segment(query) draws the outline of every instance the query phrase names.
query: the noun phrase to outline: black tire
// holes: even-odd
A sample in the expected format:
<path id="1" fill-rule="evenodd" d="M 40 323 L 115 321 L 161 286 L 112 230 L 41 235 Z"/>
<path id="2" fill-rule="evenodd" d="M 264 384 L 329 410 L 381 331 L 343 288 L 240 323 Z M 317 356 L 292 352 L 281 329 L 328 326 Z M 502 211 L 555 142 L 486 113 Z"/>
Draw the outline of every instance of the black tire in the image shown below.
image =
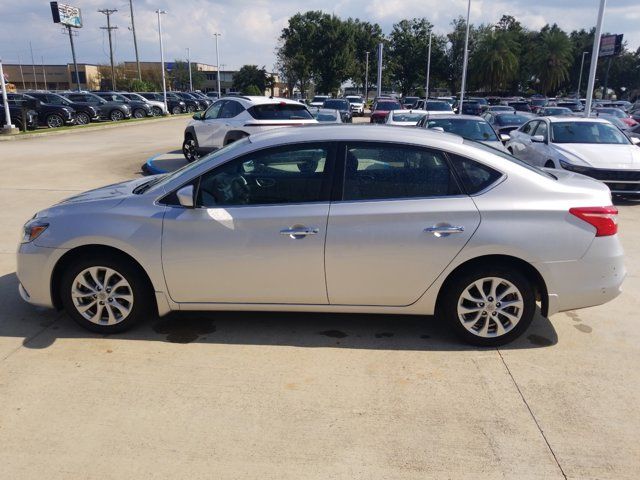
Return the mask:
<path id="1" fill-rule="evenodd" d="M 201 157 L 198 153 L 198 143 L 196 138 L 194 138 L 192 134 L 187 134 L 184 139 L 182 148 L 182 152 L 186 160 L 190 163 L 196 161 Z"/>
<path id="2" fill-rule="evenodd" d="M 133 117 L 138 119 L 145 118 L 147 115 L 145 110 L 143 109 L 135 109 L 133 112 Z"/>
<path id="3" fill-rule="evenodd" d="M 84 256 L 74 261 L 63 273 L 61 280 L 61 298 L 63 306 L 72 319 L 87 330 L 104 334 L 116 333 L 124 331 L 141 321 L 155 316 L 156 312 L 153 302 L 153 292 L 149 284 L 148 280 L 138 267 L 125 260 L 113 255 L 97 255 L 92 257 Z M 129 283 L 133 297 L 131 309 L 127 316 L 117 323 L 110 325 L 94 323 L 83 316 L 78 310 L 71 295 L 75 278 L 84 270 L 95 266 L 106 267 L 115 271 Z M 103 311 L 108 307 L 104 306 Z"/>
<path id="4" fill-rule="evenodd" d="M 441 300 L 438 311 L 438 315 L 445 320 L 459 337 L 466 342 L 473 345 L 487 347 L 495 347 L 509 343 L 526 331 L 533 319 L 536 308 L 534 288 L 532 284 L 524 275 L 514 268 L 503 266 L 485 266 L 463 271 L 445 285 L 446 291 Z M 520 319 L 511 329 L 507 329 L 510 321 L 507 317 L 492 313 L 485 315 L 479 312 L 473 327 L 478 327 L 479 332 L 487 321 L 494 335 L 496 327 L 495 320 L 499 320 L 507 332 L 503 335 L 489 336 L 482 336 L 478 333 L 473 333 L 464 326 L 458 314 L 458 304 L 463 294 L 474 282 L 489 277 L 505 280 L 517 288 L 520 294 L 523 307 L 522 307 Z M 518 307 L 507 307 L 516 309 L 509 311 L 512 313 L 518 311 Z M 491 304 L 487 304 L 486 311 L 492 310 Z M 472 320 L 466 324 L 471 327 Z M 497 298 L 491 302 L 499 302 Z M 503 319 L 507 322 L 505 327 Z"/>
<path id="5" fill-rule="evenodd" d="M 77 112 L 76 115 L 76 124 L 79 125 L 86 125 L 90 123 L 91 119 L 89 115 L 87 113 L 83 112 Z"/>
<path id="6" fill-rule="evenodd" d="M 64 126 L 64 119 L 58 114 L 50 114 L 46 119 L 46 123 L 49 128 L 58 128 Z"/>
<path id="7" fill-rule="evenodd" d="M 152 107 L 153 115 L 158 116 L 162 116 L 162 110 L 161 108 L 157 106 L 154 106 Z"/>
<path id="8" fill-rule="evenodd" d="M 174 106 L 172 110 L 171 109 L 172 114 L 177 115 L 182 113 L 182 110 L 180 106 Z"/>
<path id="9" fill-rule="evenodd" d="M 117 109 L 115 109 L 110 112 L 109 117 L 111 121 L 120 121 L 124 119 L 125 117 L 124 113 Z"/>

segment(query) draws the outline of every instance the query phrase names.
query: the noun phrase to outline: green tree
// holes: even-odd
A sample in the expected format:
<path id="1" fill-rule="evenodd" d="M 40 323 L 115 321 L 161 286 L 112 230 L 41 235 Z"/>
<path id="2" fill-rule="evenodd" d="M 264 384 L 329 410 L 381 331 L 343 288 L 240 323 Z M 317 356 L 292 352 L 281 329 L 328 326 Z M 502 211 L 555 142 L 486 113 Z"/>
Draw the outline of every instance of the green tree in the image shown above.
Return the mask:
<path id="1" fill-rule="evenodd" d="M 252 96 L 260 96 L 264 94 L 264 91 L 262 91 L 255 85 L 250 85 L 242 90 L 241 90 L 244 94 Z"/>
<path id="2" fill-rule="evenodd" d="M 179 90 L 188 90 L 190 85 L 189 80 L 189 66 L 188 62 L 176 59 L 173 64 L 171 70 L 167 76 L 168 89 L 171 86 Z M 206 78 L 204 73 L 194 68 L 192 63 L 191 74 L 193 89 L 196 90 L 200 89 L 205 82 Z"/>
<path id="3" fill-rule="evenodd" d="M 419 19 L 415 18 L 411 20 L 402 20 L 394 25 L 389 36 L 389 54 L 393 80 L 397 85 L 403 95 L 413 93 L 416 88 L 425 84 L 426 64 L 428 49 L 429 33 L 434 26 L 424 18 Z"/>
<path id="4" fill-rule="evenodd" d="M 499 90 L 505 90 L 509 84 L 518 73 L 519 59 L 518 61 L 519 44 L 514 40 L 514 36 L 506 29 L 496 28 L 481 36 L 478 42 L 473 56 L 472 69 L 475 75 L 476 81 L 491 92 L 495 92 Z"/>
<path id="5" fill-rule="evenodd" d="M 267 87 L 267 83 L 269 75 L 267 73 L 265 67 L 259 68 L 255 65 L 244 65 L 239 71 L 234 74 L 233 79 L 233 89 L 243 93 L 247 93 L 250 86 L 256 87 L 259 92 L 258 95 L 263 95 Z"/>
<path id="6" fill-rule="evenodd" d="M 572 64 L 573 60 L 573 51 L 571 43 L 566 33 L 555 24 L 552 26 L 545 26 L 541 31 L 536 44 L 536 49 L 534 56 L 540 90 L 545 95 L 557 89 L 569 76 L 569 68 Z"/>
<path id="7" fill-rule="evenodd" d="M 377 45 L 385 39 L 381 27 L 376 23 L 372 24 L 358 19 L 350 19 L 346 21 L 353 34 L 353 55 L 350 63 L 349 74 L 349 78 L 353 84 L 364 89 L 365 84 L 366 62 L 367 57 L 366 52 L 369 52 L 369 58 L 368 85 L 371 86 L 376 83 L 377 59 Z"/>

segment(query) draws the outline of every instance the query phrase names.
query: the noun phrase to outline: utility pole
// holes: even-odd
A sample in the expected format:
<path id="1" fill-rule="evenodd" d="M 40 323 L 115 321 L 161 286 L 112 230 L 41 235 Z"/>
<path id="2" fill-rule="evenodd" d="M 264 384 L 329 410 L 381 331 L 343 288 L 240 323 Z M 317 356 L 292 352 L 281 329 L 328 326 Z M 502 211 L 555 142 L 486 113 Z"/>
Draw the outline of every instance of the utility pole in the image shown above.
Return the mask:
<path id="1" fill-rule="evenodd" d="M 7 98 L 6 86 L 5 82 L 3 69 L 2 65 L 2 61 L 0 58 L 0 84 L 2 99 L 4 107 L 5 119 L 5 124 L 2 129 L 2 133 L 6 133 L 6 134 L 15 132 L 15 126 L 11 123 L 11 119 L 8 99 Z"/>
<path id="2" fill-rule="evenodd" d="M 584 51 L 583 53 L 582 51 L 582 57 L 580 70 L 578 86 L 577 91 L 578 95 L 578 99 L 580 98 L 581 86 L 581 82 L 584 64 L 585 55 L 589 53 L 588 51 Z"/>
<path id="3" fill-rule="evenodd" d="M 31 56 L 32 64 L 33 75 L 33 79 L 35 86 L 35 90 L 38 90 L 37 80 L 36 73 L 35 65 L 32 47 L 31 41 L 30 40 L 29 44 Z"/>
<path id="4" fill-rule="evenodd" d="M 599 8 L 596 28 L 592 53 L 588 83 L 586 100 L 585 111 L 585 117 L 590 117 L 592 101 L 594 90 L 598 57 L 600 48 L 601 34 L 605 8 L 606 6 L 606 0 L 601 0 Z"/>
<path id="5" fill-rule="evenodd" d="M 218 37 L 222 35 L 219 33 L 214 33 L 215 38 L 216 54 L 217 78 L 217 84 L 218 98 L 221 98 L 221 91 L 220 78 L 221 74 L 219 58 L 218 41 Z"/>
<path id="6" fill-rule="evenodd" d="M 45 69 L 44 60 L 43 56 L 41 56 L 42 68 L 43 77 L 44 81 L 44 89 L 46 90 L 48 89 L 47 84 L 46 73 Z"/>
<path id="7" fill-rule="evenodd" d="M 462 114 L 463 106 L 464 95 L 466 87 L 467 66 L 468 62 L 468 50 L 469 32 L 470 26 L 469 22 L 470 12 L 471 0 L 468 0 L 468 6 L 466 22 L 466 31 L 464 51 L 463 68 L 461 88 L 461 93 L 459 105 L 459 109 L 458 114 Z"/>
<path id="8" fill-rule="evenodd" d="M 18 60 L 21 78 L 22 84 L 22 89 L 25 90 L 26 90 L 26 88 L 21 61 L 20 55 L 18 53 Z"/>
<path id="9" fill-rule="evenodd" d="M 68 33 L 71 47 L 73 63 L 74 65 L 75 78 L 77 87 L 77 91 L 81 90 L 79 75 L 75 51 L 72 28 L 70 26 L 66 26 Z"/>
<path id="10" fill-rule="evenodd" d="M 133 0 L 129 0 L 130 11 L 131 17 L 131 29 L 133 36 L 135 54 L 138 78 L 139 81 L 142 81 L 141 74 L 141 68 L 139 58 L 137 42 L 135 27 L 134 16 L 133 4 Z"/>
<path id="11" fill-rule="evenodd" d="M 163 44 L 162 34 L 161 15 L 168 13 L 164 10 L 156 10 L 157 15 L 158 19 L 158 27 L 160 47 L 161 61 L 162 84 L 163 90 L 163 100 L 165 108 L 165 111 L 168 111 L 167 102 L 166 86 L 164 57 Z"/>
<path id="12" fill-rule="evenodd" d="M 368 79 L 369 59 L 369 51 L 366 52 L 365 76 L 364 88 L 365 90 L 365 108 L 368 100 Z"/>
<path id="13" fill-rule="evenodd" d="M 432 32 L 430 29 L 429 35 L 428 54 L 427 69 L 426 76 L 425 99 L 424 109 L 427 110 L 427 101 L 429 98 L 429 94 L 430 72 L 431 59 L 432 41 Z"/>
<path id="14" fill-rule="evenodd" d="M 99 9 L 98 12 L 106 15 L 107 19 L 107 27 L 100 27 L 100 29 L 107 30 L 108 34 L 109 45 L 110 55 L 111 73 L 112 81 L 111 89 L 116 91 L 116 83 L 114 61 L 113 55 L 112 38 L 111 31 L 117 29 L 117 26 L 111 26 L 110 20 L 110 16 L 114 13 L 118 11 L 117 9 Z"/>
<path id="15" fill-rule="evenodd" d="M 190 56 L 190 48 L 188 47 L 186 48 L 187 54 L 188 67 L 189 75 L 189 80 L 190 92 L 193 91 L 192 74 Z"/>
<path id="16" fill-rule="evenodd" d="M 378 50 L 377 81 L 377 97 L 381 97 L 382 87 L 382 72 L 383 50 L 383 43 L 379 43 L 378 46 Z"/>

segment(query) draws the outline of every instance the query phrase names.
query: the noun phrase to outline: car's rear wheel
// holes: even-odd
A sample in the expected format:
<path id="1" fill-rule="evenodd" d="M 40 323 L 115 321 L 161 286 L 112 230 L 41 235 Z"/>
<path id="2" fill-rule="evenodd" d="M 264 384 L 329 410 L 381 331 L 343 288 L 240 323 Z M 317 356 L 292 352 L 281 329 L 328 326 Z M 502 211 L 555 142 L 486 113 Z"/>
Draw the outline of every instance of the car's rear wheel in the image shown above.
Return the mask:
<path id="1" fill-rule="evenodd" d="M 172 114 L 176 115 L 182 113 L 182 110 L 180 106 L 174 106 L 172 110 Z"/>
<path id="2" fill-rule="evenodd" d="M 46 119 L 46 123 L 49 128 L 58 128 L 63 126 L 64 124 L 64 120 L 60 115 L 56 114 L 50 114 Z"/>
<path id="3" fill-rule="evenodd" d="M 144 109 L 135 109 L 133 112 L 133 114 L 134 118 L 138 118 L 138 119 L 146 117 L 146 113 Z"/>
<path id="4" fill-rule="evenodd" d="M 124 119 L 124 115 L 122 112 L 122 111 L 116 109 L 112 111 L 111 111 L 109 116 L 110 120 L 115 121 L 120 121 Z"/>
<path id="5" fill-rule="evenodd" d="M 530 281 L 518 271 L 503 267 L 481 267 L 461 273 L 449 284 L 441 305 L 440 313 L 462 339 L 471 344 L 481 346 L 497 346 L 505 344 L 520 336 L 532 322 L 536 307 L 534 287 Z"/>
<path id="6" fill-rule="evenodd" d="M 71 265 L 63 274 L 61 286 L 62 302 L 69 315 L 79 324 L 89 330 L 100 333 L 114 333 L 126 330 L 152 313 L 152 298 L 148 283 L 139 270 L 126 261 L 106 255 L 92 258 L 82 258 Z"/>
<path id="7" fill-rule="evenodd" d="M 76 115 L 76 124 L 81 125 L 86 125 L 90 123 L 91 119 L 89 115 L 87 113 L 83 112 L 77 112 Z"/>
<path id="8" fill-rule="evenodd" d="M 183 155 L 188 162 L 196 161 L 199 157 L 198 150 L 198 145 L 197 141 L 191 134 L 187 134 L 185 137 L 182 148 Z"/>

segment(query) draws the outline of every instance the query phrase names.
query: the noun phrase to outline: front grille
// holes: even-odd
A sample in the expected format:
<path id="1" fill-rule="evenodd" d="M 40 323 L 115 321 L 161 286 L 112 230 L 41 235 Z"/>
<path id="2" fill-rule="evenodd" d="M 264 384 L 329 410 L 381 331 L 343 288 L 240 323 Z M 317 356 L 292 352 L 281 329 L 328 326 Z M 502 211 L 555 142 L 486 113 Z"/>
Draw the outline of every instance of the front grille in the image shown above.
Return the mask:
<path id="1" fill-rule="evenodd" d="M 628 182 L 640 182 L 640 170 L 615 170 L 593 169 L 589 169 L 583 173 L 593 178 L 606 182 L 610 181 L 613 182 L 617 181 Z"/>

